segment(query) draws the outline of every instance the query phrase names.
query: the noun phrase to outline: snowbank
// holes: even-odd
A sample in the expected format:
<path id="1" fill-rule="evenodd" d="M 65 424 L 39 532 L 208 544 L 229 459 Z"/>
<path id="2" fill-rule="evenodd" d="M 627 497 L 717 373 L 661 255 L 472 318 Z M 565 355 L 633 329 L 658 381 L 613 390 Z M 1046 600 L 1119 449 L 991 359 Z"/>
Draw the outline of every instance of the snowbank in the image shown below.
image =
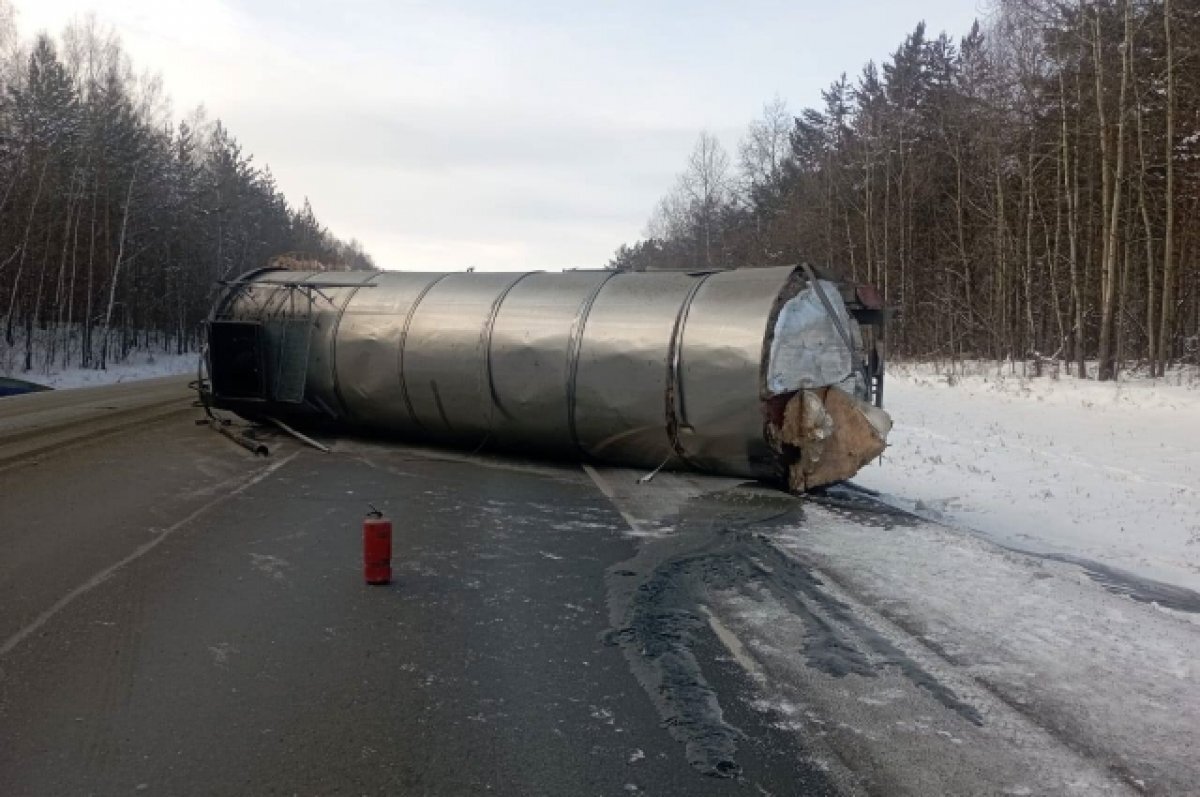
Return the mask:
<path id="1" fill-rule="evenodd" d="M 1082 557 L 1172 584 L 1200 590 L 1200 379 L 1180 371 L 1164 382 L 1131 377 L 1114 384 L 1050 377 L 1026 378 L 992 366 L 948 376 L 930 365 L 892 367 L 885 392 L 885 405 L 896 421 L 886 454 L 855 477 L 858 484 L 883 492 L 897 503 L 925 515 L 974 530 L 1002 544 L 1023 550 Z"/>
<path id="2" fill-rule="evenodd" d="M 19 366 L 20 358 L 14 358 L 18 363 L 7 362 L 8 358 L 0 357 L 0 376 L 7 376 L 49 386 L 58 389 L 94 386 L 172 375 L 195 373 L 197 365 L 197 355 L 193 353 L 178 355 L 144 351 L 133 351 L 124 362 L 109 364 L 105 371 L 88 368 L 37 368 L 26 373 Z"/>

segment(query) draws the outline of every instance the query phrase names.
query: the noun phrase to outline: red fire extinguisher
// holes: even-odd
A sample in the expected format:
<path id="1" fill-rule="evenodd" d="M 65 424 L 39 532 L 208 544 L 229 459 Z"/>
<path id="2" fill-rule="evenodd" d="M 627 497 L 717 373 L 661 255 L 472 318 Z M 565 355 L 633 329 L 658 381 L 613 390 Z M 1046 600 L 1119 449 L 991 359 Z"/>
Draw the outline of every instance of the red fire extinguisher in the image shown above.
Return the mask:
<path id="1" fill-rule="evenodd" d="M 365 581 L 369 584 L 388 584 L 391 580 L 392 522 L 372 505 L 371 510 L 365 518 L 363 524 L 363 560 Z"/>

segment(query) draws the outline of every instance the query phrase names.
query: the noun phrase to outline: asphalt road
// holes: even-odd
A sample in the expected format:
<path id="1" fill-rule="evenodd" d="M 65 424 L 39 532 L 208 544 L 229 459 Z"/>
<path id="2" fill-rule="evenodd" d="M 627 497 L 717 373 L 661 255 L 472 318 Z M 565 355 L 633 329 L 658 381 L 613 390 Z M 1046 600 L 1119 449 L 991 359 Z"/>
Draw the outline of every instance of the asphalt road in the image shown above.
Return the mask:
<path id="1" fill-rule="evenodd" d="M 188 377 L 174 376 L 75 390 L 51 391 L 6 397 L 0 403 L 0 469 L 5 468 L 7 463 L 55 452 L 60 453 L 81 442 L 93 443 L 112 434 L 155 420 L 187 411 L 194 398 L 187 389 Z"/>
<path id="2" fill-rule="evenodd" d="M 833 793 L 833 784 L 799 744 L 735 701 L 721 711 L 711 695 L 740 689 L 748 676 L 702 628 L 688 646 L 705 662 L 703 678 L 674 682 L 695 716 L 666 718 L 635 673 L 610 621 L 611 580 L 636 579 L 618 566 L 637 554 L 627 521 L 578 467 L 542 465 L 344 441 L 333 455 L 274 440 L 270 459 L 257 459 L 177 410 L 184 398 L 157 384 L 141 418 L 110 392 L 100 404 L 86 391 L 21 398 L 22 407 L 0 403 L 0 421 L 56 416 L 81 424 L 81 406 L 127 408 L 120 430 L 27 457 L 9 456 L 0 480 L 0 794 L 570 794 Z M 360 568 L 360 523 L 370 501 L 395 519 L 395 581 L 387 587 L 364 586 Z M 736 726 L 738 738 L 711 748 L 696 739 Z"/>
<path id="3" fill-rule="evenodd" d="M 637 472 L 343 439 L 327 455 L 277 435 L 260 459 L 202 425 L 181 379 L 0 399 L 0 795 L 204 794 L 818 795 L 1185 794 L 1196 770 L 1186 709 L 1197 699 L 1190 668 L 1200 644 L 1190 620 L 1167 616 L 1068 566 L 1034 560 L 844 495 L 815 503 L 737 480 L 664 473 L 645 486 Z M 946 544 L 969 552 L 978 594 L 952 611 L 912 593 L 911 583 Z M 361 524 L 370 503 L 395 520 L 393 584 L 367 587 L 361 575 Z M 962 643 L 994 590 L 1045 616 L 1028 634 Z M 1159 719 L 1095 715 L 1089 680 L 1110 685 Z M 1120 628 L 1145 628 L 1165 655 L 1166 668 L 1107 666 L 1141 650 Z M 1093 639 L 1076 669 L 1026 656 L 1060 637 Z M 925 578 L 934 599 L 940 585 L 965 587 L 948 570 Z"/>

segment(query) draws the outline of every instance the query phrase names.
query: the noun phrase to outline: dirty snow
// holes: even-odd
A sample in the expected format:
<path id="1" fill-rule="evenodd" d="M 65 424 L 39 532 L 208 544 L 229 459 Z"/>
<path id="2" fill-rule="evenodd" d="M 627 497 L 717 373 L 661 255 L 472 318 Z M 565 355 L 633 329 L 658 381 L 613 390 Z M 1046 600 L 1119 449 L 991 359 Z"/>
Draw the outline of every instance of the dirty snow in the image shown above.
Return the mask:
<path id="1" fill-rule="evenodd" d="M 974 530 L 1010 547 L 1082 557 L 1168 583 L 1200 591 L 1200 383 L 1193 374 L 1177 374 L 1165 383 L 1135 378 L 1109 384 L 1064 377 L 1025 378 L 1005 368 L 977 367 L 968 375 L 949 376 L 930 365 L 893 367 L 886 386 L 884 403 L 896 422 L 884 457 L 861 472 L 854 482 L 887 494 L 890 500 L 923 515 Z"/>

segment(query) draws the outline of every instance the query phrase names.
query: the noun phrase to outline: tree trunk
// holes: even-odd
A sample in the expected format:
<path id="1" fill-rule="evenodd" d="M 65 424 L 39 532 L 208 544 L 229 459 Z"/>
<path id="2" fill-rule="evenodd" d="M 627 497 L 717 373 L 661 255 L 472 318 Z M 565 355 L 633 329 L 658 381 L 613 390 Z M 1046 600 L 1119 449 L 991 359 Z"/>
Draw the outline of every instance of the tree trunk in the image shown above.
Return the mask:
<path id="1" fill-rule="evenodd" d="M 1175 298 L 1174 291 L 1176 277 L 1174 251 L 1175 197 L 1174 140 L 1176 93 L 1174 55 L 1171 20 L 1171 0 L 1164 0 L 1163 12 L 1164 16 L 1165 51 L 1167 77 L 1165 149 L 1166 166 L 1165 209 L 1165 221 L 1163 245 L 1163 270 L 1162 297 L 1159 332 L 1157 338 L 1157 353 L 1155 357 L 1155 370 L 1161 377 L 1165 372 L 1169 355 L 1168 345 L 1173 328 Z"/>
<path id="2" fill-rule="evenodd" d="M 99 189 L 99 177 L 97 173 L 93 181 L 93 198 L 90 222 L 89 248 L 87 266 L 87 289 L 82 333 L 81 352 L 81 367 L 88 367 L 92 364 L 93 346 L 92 330 L 93 326 L 93 305 L 95 273 L 94 267 L 96 232 L 96 218 Z"/>
<path id="3" fill-rule="evenodd" d="M 1033 276 L 1035 268 L 1035 260 L 1033 243 L 1034 211 L 1034 138 L 1031 134 L 1027 156 L 1025 247 L 1024 302 L 1027 339 L 1022 356 L 1031 351 L 1036 352 L 1039 344 L 1033 311 Z"/>
<path id="4" fill-rule="evenodd" d="M 100 365 L 101 369 L 106 369 L 107 363 L 107 349 L 108 337 L 115 298 L 125 247 L 127 228 L 132 198 L 132 194 L 138 165 L 135 163 L 128 187 L 120 232 L 117 257 L 114 265 L 110 287 L 110 292 L 101 339 L 101 356 Z"/>
<path id="5" fill-rule="evenodd" d="M 1146 356 L 1151 376 L 1155 376 L 1156 328 L 1156 286 L 1155 273 L 1157 264 L 1154 255 L 1153 229 L 1146 194 L 1146 184 L 1147 166 L 1144 142 L 1142 103 L 1138 98 L 1136 115 L 1137 127 L 1137 140 L 1139 161 L 1138 194 L 1139 213 L 1142 222 L 1145 248 L 1146 306 Z"/>
<path id="6" fill-rule="evenodd" d="M 27 254 L 29 239 L 37 206 L 40 200 L 49 161 L 48 156 L 43 163 L 34 196 L 32 200 L 21 247 L 21 253 L 16 274 L 14 280 L 6 317 L 6 324 L 5 339 L 9 346 L 14 346 L 13 326 L 15 303 L 19 290 L 20 283 Z"/>
<path id="7" fill-rule="evenodd" d="M 1010 352 L 1011 340 L 1008 309 L 1009 305 L 1008 288 L 1009 281 L 1008 262 L 1006 255 L 1006 205 L 1000 160 L 998 155 L 995 171 L 995 245 L 997 267 L 995 272 L 993 301 L 994 311 L 994 355 L 997 360 L 1005 359 Z"/>
<path id="8" fill-rule="evenodd" d="M 45 240 L 43 246 L 43 256 L 41 266 L 38 271 L 38 279 L 32 306 L 25 311 L 25 354 L 23 371 L 28 372 L 33 370 L 33 340 L 35 328 L 38 324 L 43 295 L 43 290 L 47 268 L 50 258 L 50 247 L 53 225 L 47 223 Z"/>
<path id="9" fill-rule="evenodd" d="M 74 333 L 74 303 L 77 286 L 78 256 L 78 244 L 79 228 L 83 215 L 81 206 L 76 214 L 72 233 L 71 256 L 71 265 L 69 283 L 67 291 L 66 327 L 73 339 Z M 82 207 L 86 185 L 86 174 L 81 175 L 79 202 Z M 69 361 L 71 354 L 70 338 L 68 338 L 68 344 L 64 353 L 63 364 L 64 368 L 69 367 Z"/>
<path id="10" fill-rule="evenodd" d="M 1114 328 L 1116 309 L 1118 269 L 1117 262 L 1125 161 L 1125 149 L 1124 134 L 1127 111 L 1126 103 L 1132 30 L 1130 0 L 1126 0 L 1124 7 L 1124 34 L 1122 44 L 1122 71 L 1119 96 L 1116 141 L 1116 165 L 1112 180 L 1108 182 L 1111 189 L 1111 199 L 1108 203 L 1108 227 L 1103 248 L 1103 265 L 1101 324 L 1099 338 L 1099 367 L 1098 378 L 1103 381 L 1115 378 Z M 1099 38 L 1100 34 L 1099 12 L 1096 21 L 1098 71 L 1101 58 Z M 1106 140 L 1103 119 L 1101 125 L 1102 142 Z M 1104 172 L 1107 176 L 1107 147 L 1106 147 Z M 1102 96 L 1097 98 L 1102 109 L 1103 105 Z M 1101 85 L 1098 72 L 1098 91 Z"/>

